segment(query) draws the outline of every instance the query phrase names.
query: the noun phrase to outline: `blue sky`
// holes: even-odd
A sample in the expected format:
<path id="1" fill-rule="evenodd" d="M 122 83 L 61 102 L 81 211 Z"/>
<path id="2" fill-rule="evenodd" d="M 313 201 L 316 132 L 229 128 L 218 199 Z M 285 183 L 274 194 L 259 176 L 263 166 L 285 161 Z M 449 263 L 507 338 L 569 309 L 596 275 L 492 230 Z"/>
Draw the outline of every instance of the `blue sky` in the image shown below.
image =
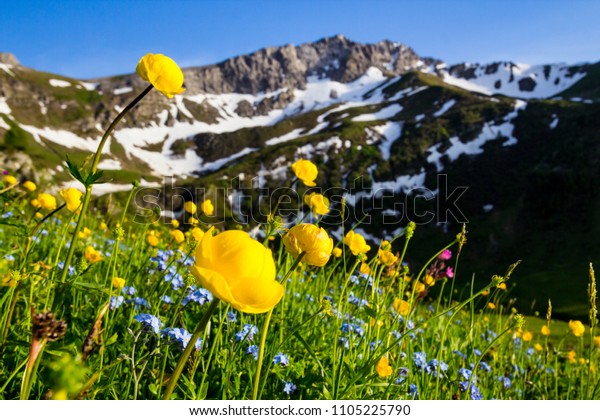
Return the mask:
<path id="1" fill-rule="evenodd" d="M 450 63 L 508 60 L 533 64 L 560 62 L 600 61 L 600 1 L 590 0 L 557 1 L 553 0 L 412 0 L 161 0 L 28 0 L 24 1 L 2 0 L 0 18 L 0 51 L 12 52 L 28 67 L 78 78 L 89 78 L 133 72 L 138 59 L 148 52 L 163 53 L 173 58 L 183 67 L 213 63 L 265 47 L 308 42 L 340 33 L 357 42 L 375 42 L 388 39 L 409 45 L 420 55 L 438 58 Z"/>

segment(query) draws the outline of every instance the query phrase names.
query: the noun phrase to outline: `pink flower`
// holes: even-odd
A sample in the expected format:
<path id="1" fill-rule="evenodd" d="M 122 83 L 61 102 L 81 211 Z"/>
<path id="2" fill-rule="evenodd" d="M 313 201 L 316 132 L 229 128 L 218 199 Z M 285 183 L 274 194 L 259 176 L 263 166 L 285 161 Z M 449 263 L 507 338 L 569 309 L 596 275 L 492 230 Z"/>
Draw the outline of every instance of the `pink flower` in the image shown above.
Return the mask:
<path id="1" fill-rule="evenodd" d="M 452 255 L 451 251 L 449 249 L 445 249 L 439 256 L 439 259 L 442 260 L 447 260 L 451 259 Z"/>
<path id="2" fill-rule="evenodd" d="M 448 267 L 446 270 L 446 277 L 451 278 L 455 277 L 454 276 L 453 268 L 452 267 Z"/>

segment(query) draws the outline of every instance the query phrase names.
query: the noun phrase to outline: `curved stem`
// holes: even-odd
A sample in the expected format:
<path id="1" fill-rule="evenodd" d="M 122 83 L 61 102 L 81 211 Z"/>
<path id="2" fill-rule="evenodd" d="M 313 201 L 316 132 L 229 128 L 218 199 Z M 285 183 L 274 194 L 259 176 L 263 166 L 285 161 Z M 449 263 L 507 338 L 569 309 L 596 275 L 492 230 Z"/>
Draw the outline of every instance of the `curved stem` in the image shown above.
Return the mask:
<path id="1" fill-rule="evenodd" d="M 274 307 L 267 314 L 262 330 L 261 334 L 257 367 L 254 380 L 253 389 L 253 400 L 257 400 L 258 396 L 259 385 L 262 365 L 264 355 L 266 338 Z"/>
<path id="2" fill-rule="evenodd" d="M 198 339 L 204 332 L 213 313 L 220 301 L 218 298 L 214 298 L 194 332 L 187 346 L 181 355 L 174 371 L 165 390 L 162 399 L 165 400 L 169 400 L 181 373 L 187 361 L 193 350 Z"/>
<path id="3" fill-rule="evenodd" d="M 109 126 L 102 138 L 98 146 L 92 165 L 91 174 L 95 174 L 99 163 L 103 147 L 118 122 L 124 117 L 126 113 L 134 107 L 144 96 L 150 92 L 153 87 L 154 86 L 150 85 L 121 111 Z M 71 262 L 74 252 L 75 244 L 79 233 L 82 227 L 84 217 L 90 202 L 92 189 L 92 185 L 86 185 L 86 189 L 82 207 L 69 246 L 69 250 L 64 265 L 60 280 L 61 283 L 64 283 L 68 272 L 68 268 Z"/>

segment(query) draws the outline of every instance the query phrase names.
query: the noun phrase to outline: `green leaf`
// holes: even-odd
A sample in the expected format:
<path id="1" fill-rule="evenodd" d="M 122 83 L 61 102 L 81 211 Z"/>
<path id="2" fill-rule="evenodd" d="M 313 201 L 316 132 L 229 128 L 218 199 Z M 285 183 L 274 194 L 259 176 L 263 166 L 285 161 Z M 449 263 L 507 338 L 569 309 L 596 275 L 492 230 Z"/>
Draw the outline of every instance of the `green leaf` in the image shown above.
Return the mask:
<path id="1" fill-rule="evenodd" d="M 76 165 L 71 162 L 69 157 L 67 154 L 66 159 L 66 168 L 68 171 L 73 177 L 73 178 L 77 180 L 83 184 L 86 185 L 84 178 L 79 170 Z"/>
<path id="2" fill-rule="evenodd" d="M 363 308 L 365 312 L 369 317 L 373 319 L 377 319 L 377 315 L 376 311 L 372 308 L 368 306 L 364 306 Z"/>
<path id="3" fill-rule="evenodd" d="M 116 333 L 114 334 L 106 340 L 105 345 L 108 346 L 112 345 L 113 344 L 117 341 L 118 337 L 118 333 Z"/>

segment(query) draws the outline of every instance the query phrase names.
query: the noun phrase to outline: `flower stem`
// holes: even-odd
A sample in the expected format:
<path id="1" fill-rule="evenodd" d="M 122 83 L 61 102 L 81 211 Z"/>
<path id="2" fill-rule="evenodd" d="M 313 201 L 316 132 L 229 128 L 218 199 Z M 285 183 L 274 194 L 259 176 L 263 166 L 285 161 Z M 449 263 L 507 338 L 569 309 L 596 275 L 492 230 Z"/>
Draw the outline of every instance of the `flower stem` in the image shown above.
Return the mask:
<path id="1" fill-rule="evenodd" d="M 267 314 L 261 333 L 257 366 L 253 386 L 253 400 L 258 400 L 258 394 L 260 378 L 264 356 L 266 338 L 269 326 L 273 311 L 273 307 Z"/>
<path id="2" fill-rule="evenodd" d="M 194 332 L 188 344 L 181 355 L 174 371 L 168 383 L 162 398 L 164 400 L 169 400 L 177 382 L 179 377 L 182 372 L 185 365 L 193 350 L 198 339 L 204 332 L 212 315 L 220 301 L 218 298 L 214 298 Z"/>
<path id="3" fill-rule="evenodd" d="M 274 308 L 272 308 L 267 314 L 262 330 L 261 335 L 259 347 L 259 352 L 256 371 L 253 386 L 253 400 L 258 400 L 258 393 L 260 386 L 260 379 L 265 348 L 266 339 L 270 322 Z M 282 279 L 280 283 L 285 283 L 302 260 L 306 253 L 305 251 L 302 251 L 294 261 L 292 265 L 286 274 Z"/>
<path id="4" fill-rule="evenodd" d="M 64 265 L 60 280 L 61 283 L 64 283 L 67 277 L 68 269 L 73 257 L 76 241 L 83 224 L 83 220 L 91 199 L 92 185 L 86 185 L 84 197 L 81 210 L 78 218 L 77 223 L 70 242 L 67 256 Z M 103 147 L 108 139 L 114 128 L 120 121 L 144 96 L 150 92 L 153 87 L 151 84 L 121 111 L 109 126 L 102 138 L 99 144 L 92 164 L 91 173 L 93 176 L 97 171 L 97 167 L 99 163 Z"/>

